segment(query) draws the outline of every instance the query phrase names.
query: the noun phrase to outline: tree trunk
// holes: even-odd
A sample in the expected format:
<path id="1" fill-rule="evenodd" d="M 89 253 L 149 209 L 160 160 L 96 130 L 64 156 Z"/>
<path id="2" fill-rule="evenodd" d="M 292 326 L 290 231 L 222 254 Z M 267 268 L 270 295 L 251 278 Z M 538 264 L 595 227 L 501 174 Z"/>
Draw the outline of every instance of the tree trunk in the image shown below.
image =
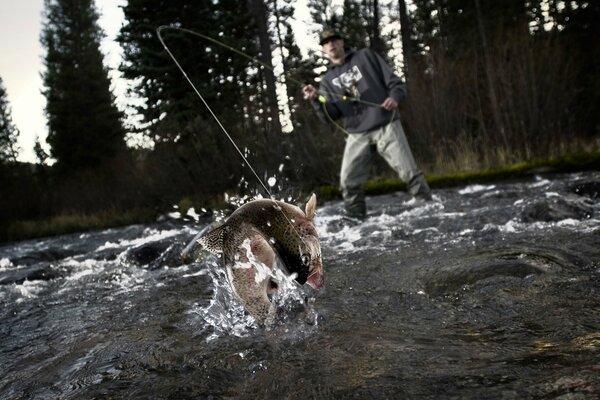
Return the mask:
<path id="1" fill-rule="evenodd" d="M 267 24 L 268 19 L 267 8 L 263 0 L 250 0 L 251 8 L 256 21 L 259 38 L 260 52 L 259 60 L 266 66 L 261 70 L 264 77 L 267 88 L 264 100 L 267 109 L 265 114 L 271 117 L 271 122 L 268 129 L 267 136 L 274 141 L 273 145 L 277 148 L 279 141 L 278 137 L 282 130 L 279 118 L 279 113 L 276 89 L 276 80 L 273 72 L 272 61 L 271 41 L 269 35 Z"/>
<path id="2" fill-rule="evenodd" d="M 400 16 L 401 32 L 402 47 L 403 61 L 403 65 L 405 80 L 408 83 L 410 80 L 410 70 L 412 58 L 412 48 L 411 35 L 408 16 L 407 12 L 406 1 L 404 0 L 399 0 L 398 4 Z"/>
<path id="3" fill-rule="evenodd" d="M 507 145 L 506 140 L 505 131 L 502 123 L 496 91 L 492 74 L 492 66 L 489 57 L 489 51 L 486 36 L 485 29 L 483 25 L 483 22 L 479 0 L 474 0 L 475 2 L 477 20 L 478 28 L 481 40 L 483 52 L 484 67 L 488 86 L 488 90 L 494 122 L 496 127 L 500 133 L 505 145 Z"/>

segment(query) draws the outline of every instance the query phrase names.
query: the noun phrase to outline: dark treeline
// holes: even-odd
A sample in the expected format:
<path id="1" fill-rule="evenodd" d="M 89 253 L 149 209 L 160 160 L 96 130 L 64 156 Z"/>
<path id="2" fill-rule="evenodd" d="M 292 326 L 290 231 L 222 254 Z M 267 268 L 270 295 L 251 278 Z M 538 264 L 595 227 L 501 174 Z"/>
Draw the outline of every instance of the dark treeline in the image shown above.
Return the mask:
<path id="1" fill-rule="evenodd" d="M 297 42 L 307 33 L 292 30 L 293 0 L 214 0 L 129 0 L 123 8 L 126 20 L 118 39 L 125 53 L 120 70 L 129 81 L 132 104 L 126 112 L 135 117 L 126 120 L 117 107 L 99 48 L 102 37 L 93 0 L 45 0 L 44 27 L 41 40 L 46 50 L 44 78 L 49 155 L 36 143 L 37 165 L 16 163 L 16 138 L 19 133 L 10 118 L 10 109 L 0 80 L 0 225 L 7 226 L 13 221 L 42 219 L 65 214 L 91 214 L 108 210 L 161 209 L 183 201 L 199 203 L 221 198 L 225 191 L 241 194 L 262 192 L 258 182 L 161 44 L 155 31 L 159 26 L 182 27 L 223 42 L 224 47 L 198 36 L 174 29 L 162 29 L 162 36 L 179 63 L 262 179 L 277 176 L 274 194 L 296 197 L 322 184 L 336 184 L 345 134 L 334 126 L 321 123 L 301 96 L 301 83 L 314 82 L 326 62 L 318 52 L 303 56 Z M 309 0 L 314 38 L 323 25 L 340 29 L 352 47 L 372 47 L 389 60 L 407 83 L 408 97 L 401 105 L 401 114 L 415 154 L 426 173 L 444 173 L 505 165 L 534 158 L 598 149 L 599 31 L 600 3 L 591 1 L 459 0 L 414 0 L 407 5 L 405 1 Z M 242 57 L 227 45 L 249 56 Z M 379 174 L 391 173 L 383 167 Z"/>

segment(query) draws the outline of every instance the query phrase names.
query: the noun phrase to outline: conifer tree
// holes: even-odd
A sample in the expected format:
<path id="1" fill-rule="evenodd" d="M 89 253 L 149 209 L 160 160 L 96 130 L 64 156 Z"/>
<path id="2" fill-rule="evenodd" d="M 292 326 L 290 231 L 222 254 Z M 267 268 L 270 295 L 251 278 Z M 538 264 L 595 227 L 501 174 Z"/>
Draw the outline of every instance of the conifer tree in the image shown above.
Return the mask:
<path id="1" fill-rule="evenodd" d="M 37 136 L 34 145 L 34 152 L 36 156 L 36 158 L 39 164 L 45 164 L 49 157 L 49 156 L 42 146 L 39 136 Z"/>
<path id="2" fill-rule="evenodd" d="M 48 134 L 47 141 L 51 148 L 51 156 L 56 159 L 57 170 L 64 172 L 98 166 L 112 157 L 120 150 L 124 148 L 124 131 L 121 121 L 122 115 L 115 105 L 107 70 L 103 64 L 103 56 L 99 48 L 103 33 L 98 25 L 98 15 L 92 0 L 44 0 L 44 23 L 41 41 L 46 49 L 45 63 L 46 69 L 43 75 L 44 89 L 47 104 L 45 109 L 48 120 Z"/>
<path id="3" fill-rule="evenodd" d="M 368 47 L 368 42 L 365 28 L 367 23 L 364 17 L 364 7 L 358 0 L 344 0 L 343 7 L 343 13 L 340 22 L 340 29 L 344 37 L 345 44 L 354 48 L 361 48 Z"/>
<path id="4" fill-rule="evenodd" d="M 166 45 L 195 87 L 239 148 L 252 150 L 252 154 L 248 154 L 255 168 L 260 169 L 260 162 L 255 162 L 257 152 L 268 153 L 273 151 L 274 146 L 268 143 L 267 130 L 269 113 L 263 99 L 267 92 L 259 65 L 247 57 L 258 58 L 258 37 L 249 2 L 240 2 L 236 0 L 130 0 L 123 9 L 126 22 L 121 31 L 118 39 L 124 49 L 124 61 L 119 69 L 133 82 L 131 89 L 143 102 L 134 108 L 142 123 L 140 133 L 155 144 L 149 158 L 156 160 L 169 160 L 173 172 L 168 175 L 181 177 L 181 190 L 222 190 L 238 183 L 244 168 L 239 155 L 162 45 L 156 31 L 161 26 L 168 27 L 159 31 Z"/>
<path id="5" fill-rule="evenodd" d="M 15 162 L 18 155 L 19 150 L 17 146 L 17 140 L 19 135 L 19 131 L 12 121 L 11 110 L 9 104 L 5 87 L 1 78 L 0 79 L 0 163 Z"/>
<path id="6" fill-rule="evenodd" d="M 229 46 L 251 56 L 257 55 L 254 27 L 246 3 L 231 0 L 215 2 L 207 0 L 130 0 L 123 9 L 126 20 L 118 39 L 124 49 L 124 61 L 121 67 L 124 76 L 134 82 L 132 90 L 144 103 L 136 107 L 136 111 L 142 118 L 146 131 L 155 141 L 172 142 L 184 134 L 185 127 L 201 115 L 210 118 L 196 94 L 165 50 L 157 37 L 156 29 L 161 26 L 180 27 L 224 43 L 220 45 L 204 38 L 182 31 L 167 29 L 161 30 L 163 39 L 190 79 L 219 118 L 226 116 L 229 121 L 240 121 L 244 114 L 244 99 L 249 96 L 240 94 L 248 89 L 247 83 L 254 78 L 248 75 L 249 60 L 224 47 Z"/>
<path id="7" fill-rule="evenodd" d="M 319 25 L 318 31 L 325 28 L 340 30 L 341 26 L 340 16 L 341 12 L 339 5 L 334 4 L 332 0 L 309 0 L 308 5 L 312 19 L 315 23 Z"/>

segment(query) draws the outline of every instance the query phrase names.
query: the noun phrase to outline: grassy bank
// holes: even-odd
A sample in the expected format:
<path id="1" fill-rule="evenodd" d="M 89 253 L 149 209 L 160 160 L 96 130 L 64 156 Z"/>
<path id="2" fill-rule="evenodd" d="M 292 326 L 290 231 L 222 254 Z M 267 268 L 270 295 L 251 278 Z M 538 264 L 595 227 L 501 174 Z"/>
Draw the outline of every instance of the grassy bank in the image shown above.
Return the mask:
<path id="1" fill-rule="evenodd" d="M 600 152 L 580 153 L 566 156 L 532 160 L 511 165 L 506 167 L 485 169 L 478 171 L 459 172 L 441 175 L 428 175 L 427 180 L 432 188 L 439 188 L 477 183 L 483 183 L 502 180 L 519 178 L 538 173 L 548 173 L 569 172 L 591 170 L 600 170 Z M 378 195 L 406 189 L 406 185 L 396 177 L 392 179 L 377 179 L 368 181 L 364 186 L 367 195 Z M 322 186 L 319 190 L 321 200 L 332 200 L 341 198 L 341 193 L 339 188 L 335 186 Z"/>
<path id="2" fill-rule="evenodd" d="M 95 230 L 121 226 L 137 223 L 146 223 L 155 221 L 159 214 L 158 210 L 142 209 L 125 211 L 107 210 L 92 214 L 72 214 L 55 216 L 49 219 L 39 220 L 15 221 L 0 229 L 0 242 L 8 242 L 69 233 Z M 429 175 L 427 179 L 433 189 L 437 188 L 520 178 L 539 173 L 547 173 L 568 172 L 590 170 L 600 170 L 600 152 L 592 152 L 552 158 L 532 160 L 501 168 L 492 168 L 479 171 L 462 172 L 440 175 Z M 406 189 L 404 183 L 397 179 L 374 179 L 364 184 L 367 195 L 375 195 L 388 193 Z M 186 210 L 193 205 L 209 206 L 215 209 L 221 209 L 227 207 L 224 202 L 219 203 L 213 197 L 208 205 L 201 202 L 197 199 L 192 200 L 187 198 L 181 200 L 179 209 Z M 334 200 L 342 198 L 339 188 L 335 186 L 322 186 L 317 190 L 320 201 Z"/>

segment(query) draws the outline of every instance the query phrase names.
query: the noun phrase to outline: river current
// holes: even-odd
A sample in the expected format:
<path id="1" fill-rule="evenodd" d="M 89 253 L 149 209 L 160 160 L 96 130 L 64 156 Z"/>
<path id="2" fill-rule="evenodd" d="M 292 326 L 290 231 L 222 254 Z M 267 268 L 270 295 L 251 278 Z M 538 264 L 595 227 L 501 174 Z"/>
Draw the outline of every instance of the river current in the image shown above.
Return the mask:
<path id="1" fill-rule="evenodd" d="M 318 204 L 316 221 L 323 253 L 325 287 L 319 291 L 285 282 L 275 300 L 281 310 L 277 324 L 269 329 L 259 328 L 234 300 L 217 257 L 199 252 L 194 260 L 182 260 L 180 255 L 189 242 L 224 213 L 175 213 L 154 223 L 0 245 L 0 398 L 5 399 L 402 399 L 577 399 L 600 398 L 600 171 L 553 175 L 541 174 L 517 180 L 434 190 L 434 201 L 416 201 L 402 192 L 367 198 L 370 213 L 364 222 L 344 220 L 340 201 Z"/>

